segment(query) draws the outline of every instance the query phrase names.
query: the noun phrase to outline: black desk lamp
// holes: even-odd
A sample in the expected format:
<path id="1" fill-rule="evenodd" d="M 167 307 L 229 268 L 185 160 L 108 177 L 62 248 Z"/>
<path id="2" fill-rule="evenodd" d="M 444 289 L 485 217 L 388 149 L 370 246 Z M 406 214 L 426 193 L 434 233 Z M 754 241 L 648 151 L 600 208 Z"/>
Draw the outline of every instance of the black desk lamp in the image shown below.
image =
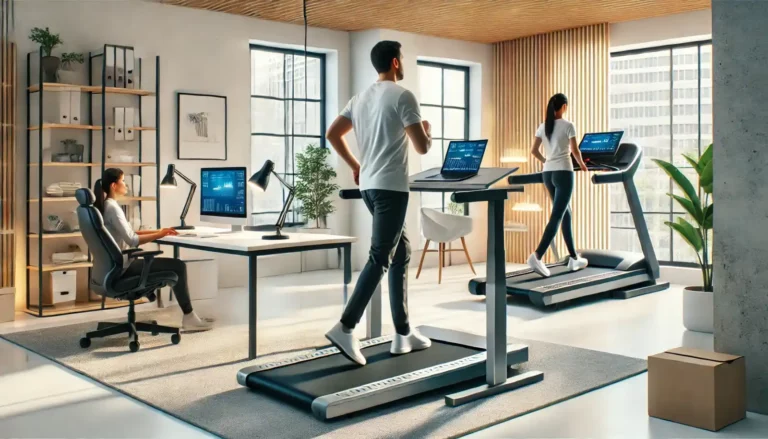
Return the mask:
<path id="1" fill-rule="evenodd" d="M 189 230 L 194 229 L 194 226 L 186 225 L 185 218 L 188 212 L 194 194 L 197 186 L 193 181 L 177 170 L 173 164 L 168 164 L 167 172 L 160 185 L 162 188 L 176 188 L 177 186 L 175 175 L 179 176 L 191 185 L 190 191 L 180 217 L 181 222 L 180 226 L 172 227 L 176 230 Z"/>
<path id="2" fill-rule="evenodd" d="M 265 191 L 269 183 L 270 175 L 274 174 L 279 181 L 286 187 L 289 193 L 282 210 L 275 225 L 276 229 L 276 234 L 272 235 L 264 235 L 262 239 L 273 240 L 287 239 L 289 235 L 284 235 L 280 232 L 285 223 L 288 211 L 294 197 L 294 187 L 289 184 L 276 173 L 274 171 L 274 164 L 271 160 L 267 160 L 261 169 L 250 177 L 249 182 Z"/>

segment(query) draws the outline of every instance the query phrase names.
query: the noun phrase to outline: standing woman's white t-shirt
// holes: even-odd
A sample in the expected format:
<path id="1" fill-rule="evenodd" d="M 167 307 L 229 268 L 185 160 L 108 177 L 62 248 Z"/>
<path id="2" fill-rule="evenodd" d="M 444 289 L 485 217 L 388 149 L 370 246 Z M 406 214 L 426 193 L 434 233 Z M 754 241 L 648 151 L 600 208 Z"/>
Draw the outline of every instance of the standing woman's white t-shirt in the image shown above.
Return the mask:
<path id="1" fill-rule="evenodd" d="M 573 165 L 570 156 L 570 139 L 576 137 L 576 133 L 575 126 L 568 120 L 562 118 L 555 120 L 554 129 L 550 139 L 547 138 L 545 131 L 545 124 L 542 123 L 534 136 L 541 139 L 545 150 L 546 161 L 543 166 L 543 171 L 569 171 L 573 172 Z"/>

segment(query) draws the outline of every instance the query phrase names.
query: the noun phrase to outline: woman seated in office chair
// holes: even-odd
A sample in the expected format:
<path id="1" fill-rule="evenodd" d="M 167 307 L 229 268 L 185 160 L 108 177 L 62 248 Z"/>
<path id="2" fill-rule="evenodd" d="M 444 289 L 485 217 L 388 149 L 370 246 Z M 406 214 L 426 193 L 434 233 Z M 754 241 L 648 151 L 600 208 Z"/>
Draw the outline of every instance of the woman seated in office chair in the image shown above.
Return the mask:
<path id="1" fill-rule="evenodd" d="M 134 231 L 117 201 L 116 197 L 125 195 L 128 191 L 124 181 L 124 171 L 114 168 L 110 168 L 104 171 L 103 178 L 97 181 L 94 188 L 95 198 L 94 206 L 101 212 L 104 220 L 105 227 L 121 249 L 138 247 L 169 235 L 177 235 L 176 231 L 170 228 L 164 228 L 160 230 L 152 230 Z M 183 261 L 172 258 L 155 258 L 149 272 L 160 271 L 171 271 L 177 274 L 178 282 L 173 289 L 176 298 L 184 314 L 182 320 L 182 331 L 204 331 L 212 329 L 212 319 L 202 319 L 194 312 L 191 303 L 187 281 L 186 265 Z M 124 255 L 124 273 L 131 275 L 141 275 L 144 261 L 140 259 L 134 261 L 127 265 L 127 257 Z"/>

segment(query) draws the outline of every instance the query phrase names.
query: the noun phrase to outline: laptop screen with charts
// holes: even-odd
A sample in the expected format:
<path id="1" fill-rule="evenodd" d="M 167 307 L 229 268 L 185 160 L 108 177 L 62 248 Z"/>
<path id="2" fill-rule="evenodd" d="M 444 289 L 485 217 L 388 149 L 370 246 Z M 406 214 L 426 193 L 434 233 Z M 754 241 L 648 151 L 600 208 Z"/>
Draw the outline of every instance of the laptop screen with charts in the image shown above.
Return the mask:
<path id="1" fill-rule="evenodd" d="M 467 175 L 472 176 L 478 173 L 487 146 L 488 140 L 477 140 L 475 141 L 452 141 L 450 142 L 446 153 L 441 171 L 441 175 Z"/>
<path id="2" fill-rule="evenodd" d="M 588 133 L 584 135 L 579 146 L 580 152 L 584 155 L 594 157 L 603 156 L 601 157 L 614 156 L 619 146 L 622 137 L 624 133 L 623 131 L 612 131 L 614 132 L 592 133 Z"/>

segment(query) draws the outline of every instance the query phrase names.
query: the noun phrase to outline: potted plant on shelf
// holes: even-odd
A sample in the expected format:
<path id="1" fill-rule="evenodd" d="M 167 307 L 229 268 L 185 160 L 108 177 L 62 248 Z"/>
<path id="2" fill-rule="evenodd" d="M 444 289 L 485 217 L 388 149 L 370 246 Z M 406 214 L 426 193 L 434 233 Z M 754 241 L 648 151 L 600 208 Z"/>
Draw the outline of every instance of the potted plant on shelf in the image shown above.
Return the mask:
<path id="1" fill-rule="evenodd" d="M 698 175 L 698 187 L 694 186 L 684 174 L 674 164 L 656 159 L 652 160 L 667 173 L 682 191 L 684 196 L 669 194 L 685 211 L 692 220 L 693 224 L 683 217 L 678 217 L 675 222 L 665 222 L 669 227 L 679 234 L 681 238 L 691 246 L 696 253 L 703 280 L 702 286 L 686 287 L 683 292 L 683 322 L 685 327 L 692 331 L 713 333 L 713 268 L 711 254 L 711 235 L 713 231 L 713 202 L 711 202 L 713 185 L 713 147 L 711 143 L 702 154 L 698 161 L 687 155 L 683 155 L 686 160 L 695 170 Z"/>
<path id="2" fill-rule="evenodd" d="M 59 82 L 67 84 L 76 84 L 78 81 L 77 65 L 82 65 L 84 62 L 84 55 L 81 53 L 69 52 L 67 53 L 63 53 L 61 59 L 61 66 L 58 72 L 58 78 Z"/>
<path id="3" fill-rule="evenodd" d="M 40 46 L 42 58 L 43 82 L 57 82 L 57 72 L 60 66 L 61 61 L 58 57 L 52 56 L 53 49 L 63 43 L 59 35 L 51 33 L 48 27 L 44 29 L 36 27 L 31 30 L 29 38 Z"/>
<path id="4" fill-rule="evenodd" d="M 328 164 L 327 159 L 330 154 L 330 150 L 311 143 L 303 152 L 297 153 L 295 157 L 297 181 L 295 187 L 295 197 L 300 203 L 298 210 L 308 222 L 308 227 L 303 230 L 312 233 L 330 233 L 326 225 L 326 217 L 336 210 L 331 199 L 332 194 L 338 191 L 339 187 L 334 181 L 337 175 L 334 169 Z M 311 258 L 306 252 L 302 254 L 302 265 L 304 269 L 324 269 L 328 267 L 327 260 L 327 252 L 316 252 Z"/>

